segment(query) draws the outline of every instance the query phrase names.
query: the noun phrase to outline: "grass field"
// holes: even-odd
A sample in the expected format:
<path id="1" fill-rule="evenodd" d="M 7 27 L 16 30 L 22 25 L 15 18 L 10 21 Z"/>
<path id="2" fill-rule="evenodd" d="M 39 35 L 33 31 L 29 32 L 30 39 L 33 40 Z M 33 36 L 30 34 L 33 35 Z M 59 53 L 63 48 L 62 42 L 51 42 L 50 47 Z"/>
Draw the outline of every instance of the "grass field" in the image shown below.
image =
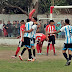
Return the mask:
<path id="1" fill-rule="evenodd" d="M 63 58 L 62 54 L 61 57 L 59 54 L 62 52 L 58 51 L 57 52 L 57 56 L 55 56 L 57 57 L 53 56 L 52 51 L 49 56 L 44 56 L 46 55 L 38 56 L 37 54 L 37 60 L 34 62 L 28 62 L 27 59 L 27 51 L 25 54 L 24 61 L 20 61 L 19 58 L 15 59 L 11 59 L 11 57 L 14 53 L 16 49 L 16 46 L 10 47 L 12 46 L 0 46 L 0 72 L 72 72 L 72 64 L 69 66 L 64 66 L 66 62 L 67 61 Z M 45 49 L 43 49 L 43 52 L 45 52 Z"/>

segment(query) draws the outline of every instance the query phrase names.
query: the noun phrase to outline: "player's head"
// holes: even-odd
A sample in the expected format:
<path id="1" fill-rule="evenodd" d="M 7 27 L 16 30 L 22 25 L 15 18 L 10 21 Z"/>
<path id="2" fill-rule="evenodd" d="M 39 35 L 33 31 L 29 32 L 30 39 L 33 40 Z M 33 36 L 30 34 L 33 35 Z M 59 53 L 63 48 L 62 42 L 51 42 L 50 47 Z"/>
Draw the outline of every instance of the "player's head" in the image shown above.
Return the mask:
<path id="1" fill-rule="evenodd" d="M 40 25 L 41 24 L 41 20 L 39 20 Z"/>
<path id="2" fill-rule="evenodd" d="M 33 22 L 37 22 L 37 18 L 35 17 L 33 17 L 32 20 Z"/>
<path id="3" fill-rule="evenodd" d="M 27 22 L 30 22 L 31 20 L 32 19 L 27 19 Z"/>
<path id="4" fill-rule="evenodd" d="M 23 21 L 25 20 L 22 20 L 20 21 L 21 25 L 26 23 Z"/>
<path id="5" fill-rule="evenodd" d="M 54 20 L 50 20 L 49 24 L 52 25 L 54 25 Z"/>
<path id="6" fill-rule="evenodd" d="M 70 20 L 69 19 L 65 19 L 65 25 L 69 24 L 70 22 Z"/>

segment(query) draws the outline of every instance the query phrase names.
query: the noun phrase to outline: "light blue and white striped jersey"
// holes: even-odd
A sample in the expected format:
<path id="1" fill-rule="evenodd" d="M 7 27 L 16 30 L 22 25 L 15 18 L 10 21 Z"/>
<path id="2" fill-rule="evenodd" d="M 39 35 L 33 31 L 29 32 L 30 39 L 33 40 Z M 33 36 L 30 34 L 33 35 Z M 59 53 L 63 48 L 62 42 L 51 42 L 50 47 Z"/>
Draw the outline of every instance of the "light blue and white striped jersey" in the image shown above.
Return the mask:
<path id="1" fill-rule="evenodd" d="M 37 25 L 33 25 L 32 27 L 33 31 L 31 32 L 32 34 L 32 38 L 36 38 L 36 37 L 35 33 L 36 35 Z"/>
<path id="2" fill-rule="evenodd" d="M 72 43 L 72 26 L 68 25 L 65 26 L 60 29 L 61 32 L 65 32 L 65 38 L 66 36 L 65 43 L 69 44 Z"/>
<path id="3" fill-rule="evenodd" d="M 33 22 L 31 20 L 29 23 L 28 21 L 25 25 L 26 31 L 30 30 L 32 28 L 33 24 Z M 32 37 L 32 33 L 30 32 L 31 33 L 26 33 L 25 32 L 24 37 L 28 37 L 31 38 Z"/>

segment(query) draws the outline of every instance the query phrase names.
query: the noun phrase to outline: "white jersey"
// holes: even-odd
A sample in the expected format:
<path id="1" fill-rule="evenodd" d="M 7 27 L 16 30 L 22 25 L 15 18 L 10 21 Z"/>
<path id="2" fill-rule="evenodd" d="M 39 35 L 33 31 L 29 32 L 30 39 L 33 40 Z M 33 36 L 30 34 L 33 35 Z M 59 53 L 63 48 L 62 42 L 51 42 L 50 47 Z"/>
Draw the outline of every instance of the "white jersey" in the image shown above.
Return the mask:
<path id="1" fill-rule="evenodd" d="M 33 22 L 31 20 L 29 23 L 28 21 L 25 25 L 26 31 L 30 30 L 32 28 L 33 24 Z M 26 33 L 25 32 L 24 37 L 28 37 L 31 38 L 32 37 L 32 33 L 30 32 L 31 33 Z"/>
<path id="2" fill-rule="evenodd" d="M 33 25 L 32 27 L 33 31 L 31 32 L 32 34 L 32 38 L 36 38 L 36 37 L 35 33 L 36 35 L 37 25 Z"/>
<path id="3" fill-rule="evenodd" d="M 65 32 L 65 38 L 66 36 L 65 43 L 69 44 L 72 43 L 72 26 L 68 25 L 65 26 L 60 29 L 61 32 Z"/>

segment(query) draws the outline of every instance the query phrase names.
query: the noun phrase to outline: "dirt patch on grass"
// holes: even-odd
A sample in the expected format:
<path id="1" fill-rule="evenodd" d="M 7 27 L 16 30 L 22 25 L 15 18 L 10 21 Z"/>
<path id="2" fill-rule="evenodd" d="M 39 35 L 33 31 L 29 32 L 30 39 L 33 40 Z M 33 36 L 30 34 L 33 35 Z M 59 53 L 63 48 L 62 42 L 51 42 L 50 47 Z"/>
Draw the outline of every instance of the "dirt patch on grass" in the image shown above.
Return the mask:
<path id="1" fill-rule="evenodd" d="M 56 56 L 53 55 L 53 51 L 49 51 L 49 55 L 47 57 L 46 54 L 46 50 L 43 50 L 44 55 L 37 55 L 36 53 L 36 60 L 42 62 L 40 61 L 51 60 L 55 60 L 53 59 L 57 60 L 60 59 L 64 59 L 63 54 L 62 56 L 62 51 L 60 50 L 56 50 Z M 3 51 L 4 50 L 0 51 L 0 60 L 11 60 L 12 59 L 11 56 L 15 54 L 15 51 L 10 50 L 10 51 L 5 50 Z M 23 60 L 27 60 L 28 58 L 28 51 L 26 51 L 23 56 Z M 17 55 L 17 60 L 19 60 L 19 57 Z M 21 52 L 20 50 L 19 55 Z"/>

